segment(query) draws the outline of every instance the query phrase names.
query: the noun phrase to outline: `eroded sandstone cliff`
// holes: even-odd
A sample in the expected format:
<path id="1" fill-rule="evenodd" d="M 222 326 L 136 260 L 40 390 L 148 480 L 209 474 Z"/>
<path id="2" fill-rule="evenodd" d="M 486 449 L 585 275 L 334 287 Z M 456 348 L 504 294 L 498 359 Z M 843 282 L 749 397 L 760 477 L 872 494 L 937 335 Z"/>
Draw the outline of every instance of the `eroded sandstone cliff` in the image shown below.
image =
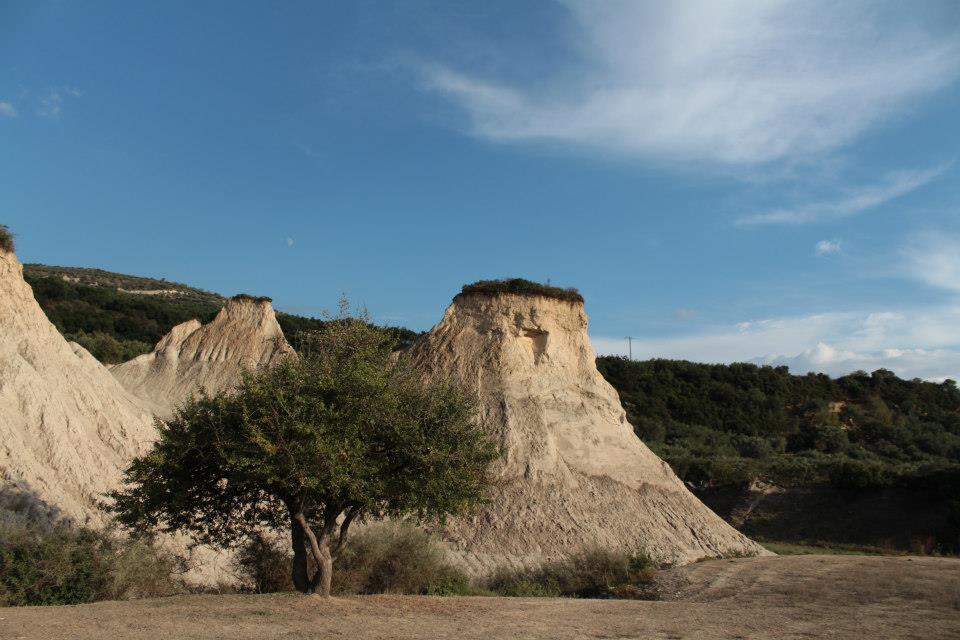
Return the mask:
<path id="1" fill-rule="evenodd" d="M 490 504 L 473 517 L 457 519 L 446 526 L 442 534 L 476 573 L 507 563 L 530 564 L 553 559 L 590 544 L 633 551 L 643 549 L 661 561 L 684 563 L 708 556 L 767 553 L 761 547 L 733 529 L 693 496 L 668 466 L 637 438 L 623 411 L 617 393 L 599 374 L 587 333 L 587 319 L 581 302 L 518 294 L 460 295 L 450 305 L 441 321 L 409 351 L 414 363 L 429 375 L 444 375 L 480 396 L 482 420 L 501 446 L 504 457 L 496 469 L 497 484 Z"/>
<path id="2" fill-rule="evenodd" d="M 212 393 L 228 390 L 237 384 L 244 369 L 252 371 L 264 368 L 293 353 L 278 324 L 272 305 L 268 300 L 241 297 L 229 300 L 213 321 L 205 325 L 194 319 L 176 326 L 158 342 L 153 351 L 111 368 L 113 374 L 125 388 L 149 404 L 157 415 L 165 417 L 201 387 Z"/>
<path id="3" fill-rule="evenodd" d="M 115 380 L 108 370 L 77 344 L 67 342 L 45 316 L 22 276 L 22 266 L 13 253 L 0 250 L 0 484 L 1 506 L 68 517 L 81 524 L 102 524 L 106 517 L 95 507 L 104 492 L 117 488 L 124 467 L 134 455 L 142 453 L 153 440 L 155 432 L 150 412 Z"/>

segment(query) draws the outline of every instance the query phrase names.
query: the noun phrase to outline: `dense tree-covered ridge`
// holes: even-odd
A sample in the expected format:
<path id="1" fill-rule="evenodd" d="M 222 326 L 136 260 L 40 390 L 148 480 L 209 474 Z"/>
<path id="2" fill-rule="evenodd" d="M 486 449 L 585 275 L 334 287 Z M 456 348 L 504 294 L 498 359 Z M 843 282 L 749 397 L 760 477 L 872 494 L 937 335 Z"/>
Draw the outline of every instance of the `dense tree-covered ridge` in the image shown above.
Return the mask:
<path id="1" fill-rule="evenodd" d="M 960 391 L 952 380 L 939 384 L 915 380 L 902 380 L 889 371 L 859 372 L 835 379 L 822 374 L 791 375 L 786 367 L 755 366 L 751 364 L 711 365 L 669 360 L 635 361 L 614 357 L 598 358 L 598 368 L 617 390 L 637 434 L 685 479 L 698 485 L 738 483 L 760 478 L 782 483 L 830 482 L 847 486 L 883 486 L 924 483 L 956 486 L 960 475 Z"/>
<path id="2" fill-rule="evenodd" d="M 316 333 L 324 333 L 334 320 L 300 316 L 277 312 L 277 318 L 286 338 L 293 348 L 299 352 L 304 348 L 304 344 Z M 378 326 L 386 343 L 396 350 L 404 349 L 410 346 L 421 334 L 404 327 Z"/>
<path id="3" fill-rule="evenodd" d="M 31 285 L 36 299 L 50 320 L 68 340 L 76 341 L 102 362 L 109 363 L 121 362 L 146 352 L 175 325 L 195 318 L 203 322 L 211 320 L 222 306 L 222 301 L 191 297 L 170 297 L 123 292 L 109 286 L 84 284 L 46 275 L 38 275 L 35 269 L 25 270 L 25 279 Z"/>
<path id="4" fill-rule="evenodd" d="M 218 294 L 182 284 L 161 279 L 123 274 L 92 268 L 50 266 L 40 264 L 24 264 L 24 274 L 28 281 L 44 278 L 51 278 L 82 285 L 106 288 L 122 293 L 129 293 L 180 302 L 193 303 L 207 303 L 221 306 L 226 299 Z"/>
<path id="5" fill-rule="evenodd" d="M 492 280 L 482 280 L 463 286 L 457 297 L 464 296 L 494 296 L 504 294 L 509 294 L 529 296 L 539 296 L 571 302 L 583 303 L 583 296 L 574 288 L 561 288 L 520 278 Z"/>

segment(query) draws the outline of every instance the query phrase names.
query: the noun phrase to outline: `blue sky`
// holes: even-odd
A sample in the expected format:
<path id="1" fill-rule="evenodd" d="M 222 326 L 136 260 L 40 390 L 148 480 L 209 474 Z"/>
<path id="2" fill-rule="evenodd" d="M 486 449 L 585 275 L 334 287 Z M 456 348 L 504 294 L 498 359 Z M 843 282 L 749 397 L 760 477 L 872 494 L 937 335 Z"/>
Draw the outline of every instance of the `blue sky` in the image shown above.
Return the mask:
<path id="1" fill-rule="evenodd" d="M 228 294 L 241 291 L 272 296 L 278 309 L 311 315 L 334 306 L 341 290 L 383 322 L 427 330 L 462 284 L 481 278 L 519 276 L 579 288 L 586 296 L 593 343 L 600 353 L 626 352 L 625 335 L 634 336 L 634 356 L 786 363 L 795 371 L 845 372 L 886 366 L 904 377 L 960 378 L 960 8 L 955 1 L 906 3 L 757 2 L 372 2 L 0 2 L 0 216 L 17 234 L 20 259 L 163 277 Z"/>

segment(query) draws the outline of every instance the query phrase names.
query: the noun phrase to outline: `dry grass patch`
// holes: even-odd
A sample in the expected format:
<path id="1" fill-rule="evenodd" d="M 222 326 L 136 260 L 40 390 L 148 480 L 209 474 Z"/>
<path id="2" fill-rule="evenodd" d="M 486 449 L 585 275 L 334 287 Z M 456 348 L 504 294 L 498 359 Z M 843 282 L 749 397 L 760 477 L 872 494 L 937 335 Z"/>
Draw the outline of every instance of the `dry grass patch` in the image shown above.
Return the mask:
<path id="1" fill-rule="evenodd" d="M 501 569 L 490 577 L 487 587 L 499 595 L 515 597 L 551 597 L 614 598 L 655 600 L 659 598 L 654 579 L 657 571 L 655 563 L 644 553 L 630 553 L 589 546 L 563 560 L 547 563 L 534 569 Z"/>

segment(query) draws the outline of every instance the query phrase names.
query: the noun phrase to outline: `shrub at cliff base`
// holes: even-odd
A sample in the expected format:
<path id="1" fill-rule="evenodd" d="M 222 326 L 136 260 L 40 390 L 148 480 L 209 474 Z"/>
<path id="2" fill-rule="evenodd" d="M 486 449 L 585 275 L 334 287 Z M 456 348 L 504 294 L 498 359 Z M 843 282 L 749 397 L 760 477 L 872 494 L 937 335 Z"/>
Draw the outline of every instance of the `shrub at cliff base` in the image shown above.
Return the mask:
<path id="1" fill-rule="evenodd" d="M 644 552 L 632 554 L 589 545 L 566 559 L 547 563 L 539 567 L 528 569 L 501 569 L 492 576 L 487 584 L 488 588 L 500 595 L 519 597 L 555 597 L 559 596 L 597 598 L 659 599 L 654 583 L 656 565 Z"/>
<path id="2" fill-rule="evenodd" d="M 337 571 L 334 575 L 332 591 L 338 594 L 374 594 L 467 595 L 477 593 L 464 572 L 447 561 L 442 548 L 424 532 L 410 525 L 382 523 L 372 525 L 357 533 L 338 561 Z M 255 535 L 237 554 L 235 562 L 238 577 L 245 587 L 259 593 L 294 591 L 289 568 L 293 557 L 283 541 Z"/>
<path id="3" fill-rule="evenodd" d="M 184 569 L 178 559 L 145 542 L 120 538 L 105 532 L 71 525 L 67 523 L 45 524 L 30 521 L 15 514 L 6 513 L 0 516 L 0 606 L 77 604 L 96 601 L 168 596 L 183 590 L 179 578 Z"/>

